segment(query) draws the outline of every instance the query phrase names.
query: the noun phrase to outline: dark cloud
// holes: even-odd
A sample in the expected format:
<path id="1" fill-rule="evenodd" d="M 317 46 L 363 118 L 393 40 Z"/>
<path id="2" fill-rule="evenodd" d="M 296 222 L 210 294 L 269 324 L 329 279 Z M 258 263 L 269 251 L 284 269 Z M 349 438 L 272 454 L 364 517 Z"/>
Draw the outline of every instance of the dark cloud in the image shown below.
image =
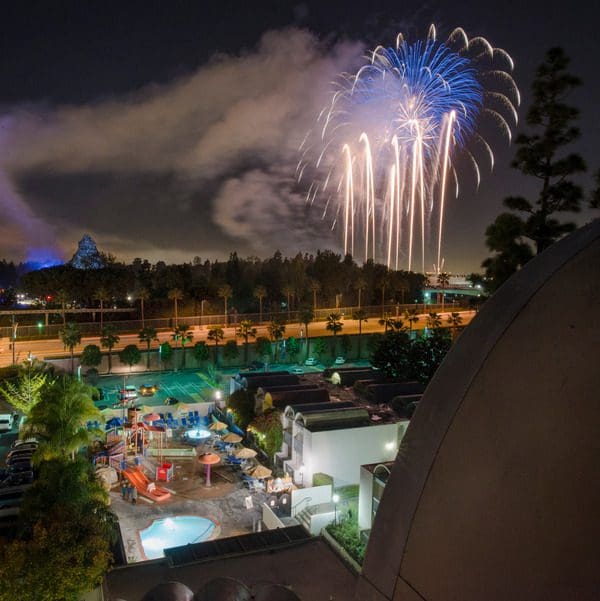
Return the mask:
<path id="1" fill-rule="evenodd" d="M 4 121 L 4 135 L 0 144 L 6 191 L 0 199 L 11 225 L 21 231 L 22 256 L 33 242 L 32 237 L 54 240 L 67 257 L 83 231 L 91 233 L 102 247 L 124 258 L 139 256 L 185 260 L 194 255 L 224 256 L 234 249 L 246 254 L 266 255 L 278 248 L 290 254 L 335 244 L 323 223 L 307 212 L 302 192 L 293 181 L 300 142 L 329 94 L 329 83 L 337 74 L 356 61 L 362 52 L 360 44 L 340 44 L 327 49 L 306 31 L 293 29 L 266 33 L 255 51 L 239 56 L 218 56 L 193 74 L 162 86 L 148 87 L 132 95 L 86 106 L 14 110 Z"/>

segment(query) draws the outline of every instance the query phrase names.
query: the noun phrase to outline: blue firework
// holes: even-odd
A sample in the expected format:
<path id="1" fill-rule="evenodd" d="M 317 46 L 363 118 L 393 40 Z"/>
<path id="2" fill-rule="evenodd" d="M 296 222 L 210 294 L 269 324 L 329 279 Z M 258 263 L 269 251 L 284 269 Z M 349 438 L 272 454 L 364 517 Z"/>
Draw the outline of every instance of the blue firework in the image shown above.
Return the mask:
<path id="1" fill-rule="evenodd" d="M 405 258 L 408 269 L 412 269 L 414 255 L 420 254 L 422 270 L 432 259 L 437 270 L 442 264 L 442 236 L 445 206 L 451 190 L 458 196 L 459 182 L 456 166 L 457 155 L 462 154 L 474 170 L 478 186 L 480 182 L 479 156 L 484 155 L 493 168 L 493 151 L 482 134 L 486 121 L 502 131 L 510 141 L 512 124 L 516 124 L 519 92 L 510 74 L 513 66 L 510 56 L 481 37 L 469 39 L 462 29 L 455 29 L 445 42 L 438 41 L 433 25 L 426 39 L 408 42 L 399 34 L 395 47 L 380 46 L 371 52 L 363 66 L 355 74 L 342 74 L 332 94 L 330 104 L 320 113 L 315 129 L 303 142 L 303 154 L 298 166 L 299 182 L 306 173 L 314 177 L 306 195 L 309 204 L 324 199 L 323 218 L 331 217 L 333 227 L 341 225 L 344 237 L 344 251 L 385 262 L 391 267 L 399 268 Z"/>

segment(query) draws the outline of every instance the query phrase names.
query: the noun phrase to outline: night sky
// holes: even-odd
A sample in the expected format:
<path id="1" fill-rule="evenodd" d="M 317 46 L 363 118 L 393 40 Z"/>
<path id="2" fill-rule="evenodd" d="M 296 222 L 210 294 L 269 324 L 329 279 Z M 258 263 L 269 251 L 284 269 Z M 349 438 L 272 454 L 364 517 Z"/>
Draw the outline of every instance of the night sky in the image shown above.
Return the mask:
<path id="1" fill-rule="evenodd" d="M 305 190 L 295 184 L 294 175 L 300 142 L 327 99 L 335 75 L 356 65 L 364 52 L 379 43 L 392 45 L 398 31 L 424 36 L 431 21 L 436 23 L 441 38 L 459 25 L 471 36 L 482 35 L 511 54 L 516 64 L 514 75 L 522 95 L 521 120 L 528 105 L 531 76 L 549 47 L 561 44 L 573 61 L 570 70 L 585 82 L 569 101 L 581 110 L 582 139 L 572 148 L 583 155 L 591 172 L 600 167 L 596 146 L 600 127 L 596 112 L 600 97 L 597 73 L 600 10 L 590 2 L 528 1 L 488 3 L 470 0 L 461 2 L 342 1 L 290 3 L 284 1 L 152 2 L 17 2 L 3 8 L 0 76 L 0 258 L 21 259 L 69 258 L 84 232 L 93 235 L 100 248 L 128 261 L 135 257 L 178 262 L 194 258 L 225 258 L 235 249 L 241 255 L 268 256 L 278 249 L 287 255 L 324 248 L 340 249 L 340 238 L 321 217 L 321 210 L 304 205 Z M 508 166 L 515 150 L 499 137 L 493 142 L 496 158 L 494 173 L 484 170 L 478 192 L 467 176 L 458 199 L 451 201 L 446 215 L 445 268 L 453 272 L 477 270 L 485 255 L 484 229 L 501 210 L 502 197 L 536 188 Z M 593 215 L 585 210 L 577 219 L 582 224 Z M 580 180 L 589 189 L 590 175 Z"/>

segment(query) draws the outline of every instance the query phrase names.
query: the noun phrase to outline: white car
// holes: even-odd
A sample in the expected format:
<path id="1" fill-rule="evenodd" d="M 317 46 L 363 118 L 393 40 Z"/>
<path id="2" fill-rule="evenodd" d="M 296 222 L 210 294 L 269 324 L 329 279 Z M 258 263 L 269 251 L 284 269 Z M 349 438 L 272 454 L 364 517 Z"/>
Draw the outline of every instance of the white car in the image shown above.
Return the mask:
<path id="1" fill-rule="evenodd" d="M 300 366 L 294 366 L 296 367 L 292 367 L 290 371 L 293 374 L 299 375 L 304 374 L 304 369 Z"/>
<path id="2" fill-rule="evenodd" d="M 344 357 L 339 356 L 335 359 L 334 363 L 337 365 L 342 365 L 346 362 Z"/>
<path id="3" fill-rule="evenodd" d="M 305 365 L 310 366 L 315 366 L 317 365 L 317 361 L 316 358 L 312 357 L 310 357 L 305 360 Z"/>
<path id="4" fill-rule="evenodd" d="M 0 414 L 0 431 L 11 431 L 14 423 L 14 414 Z"/>

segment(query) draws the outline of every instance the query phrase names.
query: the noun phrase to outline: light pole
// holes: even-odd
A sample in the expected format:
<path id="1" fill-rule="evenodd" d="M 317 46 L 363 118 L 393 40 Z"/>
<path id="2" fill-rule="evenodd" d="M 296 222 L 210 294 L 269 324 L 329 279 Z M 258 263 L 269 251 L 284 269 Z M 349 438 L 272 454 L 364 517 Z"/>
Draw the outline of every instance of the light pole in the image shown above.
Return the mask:
<path id="1" fill-rule="evenodd" d="M 203 324 L 204 308 L 204 303 L 207 302 L 207 299 L 203 299 L 202 301 L 201 299 L 201 316 L 200 325 L 202 328 Z"/>
<path id="2" fill-rule="evenodd" d="M 28 397 L 28 405 L 30 409 L 31 407 L 31 370 L 34 358 L 31 352 L 29 350 L 27 359 L 28 363 L 28 387 L 27 391 Z"/>
<path id="3" fill-rule="evenodd" d="M 14 314 L 10 317 L 12 317 L 12 365 L 15 365 L 15 358 L 16 348 L 15 350 L 17 334 L 18 322 L 15 322 L 15 318 Z"/>
<path id="4" fill-rule="evenodd" d="M 334 504 L 334 525 L 337 525 L 337 505 L 340 499 L 339 494 L 335 494 L 332 496 L 332 500 Z"/>

